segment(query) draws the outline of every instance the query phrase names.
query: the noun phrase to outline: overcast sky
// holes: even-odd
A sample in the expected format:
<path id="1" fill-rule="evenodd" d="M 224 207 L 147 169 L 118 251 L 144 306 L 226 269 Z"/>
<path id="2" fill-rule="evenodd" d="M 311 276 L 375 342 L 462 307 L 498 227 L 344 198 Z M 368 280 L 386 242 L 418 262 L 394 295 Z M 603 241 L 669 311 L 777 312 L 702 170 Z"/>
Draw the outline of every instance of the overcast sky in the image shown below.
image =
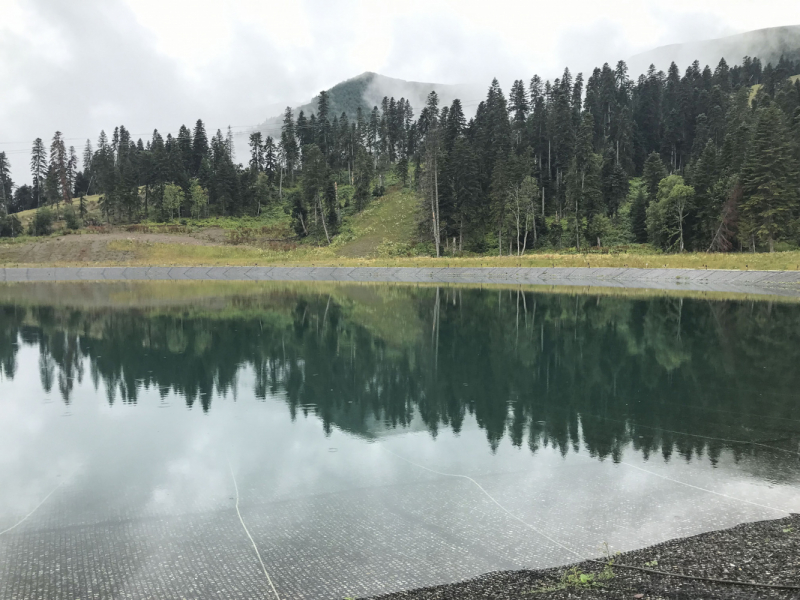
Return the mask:
<path id="1" fill-rule="evenodd" d="M 514 78 L 528 79 L 535 73 L 552 78 L 568 64 L 574 72 L 665 44 L 716 37 L 759 28 L 800 23 L 800 2 L 793 0 L 564 0 L 543 2 L 527 0 L 307 0 L 301 1 L 233 0 L 0 0 L 0 150 L 7 151 L 16 183 L 26 183 L 29 148 L 35 136 L 49 140 L 57 128 L 80 150 L 88 137 L 95 141 L 100 130 L 123 124 L 139 138 L 157 128 L 164 134 L 203 117 L 211 131 L 231 125 L 242 130 L 278 113 L 283 105 L 304 103 L 321 90 L 367 70 L 410 80 L 446 83 L 476 82 L 487 85 L 496 75 L 506 89 Z"/>

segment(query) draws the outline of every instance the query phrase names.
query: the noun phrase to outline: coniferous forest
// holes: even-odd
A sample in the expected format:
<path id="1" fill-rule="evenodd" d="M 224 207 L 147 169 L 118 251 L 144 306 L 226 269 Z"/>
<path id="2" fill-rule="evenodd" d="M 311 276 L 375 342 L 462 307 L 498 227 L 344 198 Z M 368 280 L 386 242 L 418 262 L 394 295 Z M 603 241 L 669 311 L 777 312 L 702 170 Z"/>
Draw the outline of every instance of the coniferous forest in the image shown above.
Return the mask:
<path id="1" fill-rule="evenodd" d="M 89 221 L 83 198 L 97 194 L 103 220 L 109 224 L 196 219 L 210 216 L 259 217 L 278 210 L 290 216 L 296 239 L 330 244 L 345 219 L 361 210 L 393 185 L 413 189 L 417 196 L 418 252 L 434 255 L 466 253 L 520 254 L 535 249 L 559 250 L 646 244 L 663 251 L 769 251 L 798 248 L 800 233 L 800 64 L 786 59 L 764 66 L 758 58 L 745 57 L 741 65 L 729 66 L 723 58 L 714 69 L 695 62 L 683 71 L 673 62 L 665 73 L 653 67 L 633 80 L 624 61 L 594 69 L 588 77 L 565 70 L 562 76 L 547 82 L 538 76 L 516 81 L 506 93 L 494 79 L 473 118 L 467 119 L 461 100 L 443 107 L 433 91 L 424 106 L 414 107 L 405 99 L 386 98 L 370 112 L 331 114 L 329 94 L 321 92 L 314 115 L 286 108 L 279 136 L 251 133 L 249 156 L 237 163 L 231 131 L 208 133 L 202 120 L 165 136 L 154 130 L 150 140 L 135 139 L 123 125 L 86 143 L 81 155 L 56 132 L 49 144 L 37 137 L 30 152 L 31 185 L 14 186 L 8 156 L 0 152 L 0 236 L 19 235 L 24 227 L 12 213 L 39 208 L 26 233 L 47 233 L 54 216 L 75 228 Z"/>

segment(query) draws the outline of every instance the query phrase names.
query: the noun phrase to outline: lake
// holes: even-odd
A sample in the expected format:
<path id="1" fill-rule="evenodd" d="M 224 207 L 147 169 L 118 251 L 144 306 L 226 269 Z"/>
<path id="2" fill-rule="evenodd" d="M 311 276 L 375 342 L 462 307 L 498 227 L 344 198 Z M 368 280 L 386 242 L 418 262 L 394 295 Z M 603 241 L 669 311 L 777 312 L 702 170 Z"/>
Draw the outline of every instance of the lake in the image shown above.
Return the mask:
<path id="1" fill-rule="evenodd" d="M 800 510 L 800 368 L 800 304 L 796 299 L 561 288 L 307 283 L 111 282 L 11 284 L 0 285 L 0 598 L 337 598 L 365 596 L 471 578 L 489 571 L 549 567 Z"/>

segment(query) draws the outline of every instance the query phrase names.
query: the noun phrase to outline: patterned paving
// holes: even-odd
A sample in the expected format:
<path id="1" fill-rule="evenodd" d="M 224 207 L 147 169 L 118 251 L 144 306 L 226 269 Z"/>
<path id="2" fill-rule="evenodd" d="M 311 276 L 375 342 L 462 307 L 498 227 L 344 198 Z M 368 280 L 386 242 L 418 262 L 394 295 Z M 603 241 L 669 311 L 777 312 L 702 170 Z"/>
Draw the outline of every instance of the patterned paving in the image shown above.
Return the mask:
<path id="1" fill-rule="evenodd" d="M 356 281 L 426 283 L 516 284 L 645 288 L 679 290 L 732 292 L 798 296 L 800 292 L 800 271 L 742 271 L 662 269 L 594 268 L 457 268 L 289 267 L 88 267 L 84 268 L 0 268 L 0 282 L 131 280 L 185 280 L 332 281 L 352 282 Z"/>

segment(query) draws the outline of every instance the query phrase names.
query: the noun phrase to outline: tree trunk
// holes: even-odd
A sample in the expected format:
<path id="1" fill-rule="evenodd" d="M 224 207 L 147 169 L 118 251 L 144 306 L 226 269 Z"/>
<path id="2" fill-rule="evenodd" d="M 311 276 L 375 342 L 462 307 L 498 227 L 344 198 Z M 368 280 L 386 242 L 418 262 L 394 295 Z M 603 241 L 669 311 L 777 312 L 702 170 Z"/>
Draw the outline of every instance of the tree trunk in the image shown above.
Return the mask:
<path id="1" fill-rule="evenodd" d="M 321 195 L 317 192 L 317 197 L 320 210 L 320 213 L 324 231 L 326 236 L 327 243 L 330 245 L 330 239 L 327 228 L 326 222 L 326 218 L 324 208 L 321 199 Z"/>
<path id="2" fill-rule="evenodd" d="M 432 232 L 436 249 L 436 257 L 439 258 L 441 253 L 440 250 L 441 246 L 440 241 L 439 208 L 438 191 L 438 171 L 435 156 L 432 161 L 433 165 L 433 173 L 434 177 L 433 188 L 431 192 L 432 228 Z"/>
<path id="3" fill-rule="evenodd" d="M 498 227 L 498 240 L 499 256 L 502 256 L 502 227 Z"/>
<path id="4" fill-rule="evenodd" d="M 519 204 L 519 194 L 517 194 L 517 209 L 516 213 L 517 237 L 517 246 L 518 256 L 522 255 L 521 254 L 520 243 L 521 222 L 520 224 L 521 218 L 521 208 Z"/>

